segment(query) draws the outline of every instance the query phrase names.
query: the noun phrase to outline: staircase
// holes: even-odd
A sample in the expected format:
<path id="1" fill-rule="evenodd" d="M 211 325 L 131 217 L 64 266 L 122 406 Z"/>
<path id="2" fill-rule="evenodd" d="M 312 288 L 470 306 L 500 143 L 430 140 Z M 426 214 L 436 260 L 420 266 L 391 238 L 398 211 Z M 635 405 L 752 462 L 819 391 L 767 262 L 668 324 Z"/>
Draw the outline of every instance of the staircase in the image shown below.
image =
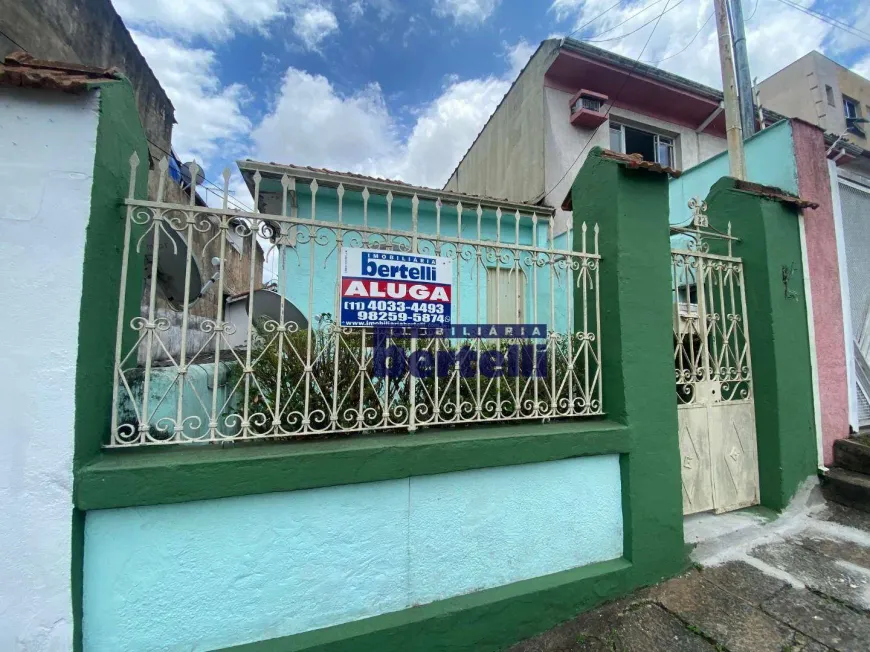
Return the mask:
<path id="1" fill-rule="evenodd" d="M 865 435 L 859 438 L 838 440 L 834 444 L 834 466 L 828 469 L 822 478 L 822 491 L 826 499 L 870 513 L 870 437 Z"/>

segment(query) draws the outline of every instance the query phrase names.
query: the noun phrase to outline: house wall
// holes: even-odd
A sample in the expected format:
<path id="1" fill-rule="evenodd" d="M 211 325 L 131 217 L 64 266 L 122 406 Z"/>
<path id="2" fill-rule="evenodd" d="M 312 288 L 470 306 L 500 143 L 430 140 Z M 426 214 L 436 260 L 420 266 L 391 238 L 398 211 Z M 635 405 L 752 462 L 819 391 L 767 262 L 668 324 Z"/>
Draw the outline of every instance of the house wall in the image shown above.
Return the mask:
<path id="1" fill-rule="evenodd" d="M 758 84 L 759 99 L 762 106 L 787 116 L 801 119 L 831 131 L 828 122 L 838 108 L 842 113 L 842 104 L 831 108 L 827 103 L 824 84 L 831 81 L 820 80 L 817 71 L 816 60 L 813 53 L 809 53 Z M 818 86 L 815 92 L 814 86 Z M 828 116 L 829 111 L 832 115 Z"/>
<path id="2" fill-rule="evenodd" d="M 609 119 L 596 130 L 577 127 L 570 123 L 570 104 L 571 94 L 547 86 L 544 90 L 545 106 L 545 131 L 546 155 L 545 162 L 546 204 L 559 207 L 567 195 L 573 180 L 593 147 L 598 146 L 609 150 L 610 145 L 609 128 L 610 120 L 669 136 L 675 139 L 676 168 L 687 169 L 725 150 L 727 144 L 724 139 L 704 133 L 700 134 L 685 126 L 665 121 L 617 106 L 610 108 Z M 570 213 L 558 208 L 556 217 L 557 233 L 564 231 Z"/>
<path id="3" fill-rule="evenodd" d="M 130 650 L 215 649 L 322 628 L 621 556 L 623 534 L 619 458 L 611 455 L 273 494 L 173 505 L 89 512 L 86 524 L 84 631 L 87 652 Z M 556 522 L 560 536 L 552 536 Z"/>
<path id="4" fill-rule="evenodd" d="M 511 88 L 443 188 L 449 190 L 515 201 L 536 201 L 544 191 L 544 165 L 543 76 L 558 48 L 558 40 L 551 40 L 543 43 Z"/>
<path id="5" fill-rule="evenodd" d="M 0 0 L 0 30 L 13 39 L 15 43 L 0 34 L 0 58 L 22 48 L 37 58 L 75 63 L 106 68 L 117 67 L 127 76 L 133 87 L 140 118 L 149 140 L 167 152 L 170 148 L 174 110 L 168 98 L 109 0 L 47 0 L 23 2 L 19 0 Z M 156 149 L 154 156 L 163 156 Z"/>
<path id="6" fill-rule="evenodd" d="M 861 117 L 870 118 L 870 81 L 815 51 L 808 54 L 760 83 L 759 90 L 762 105 L 789 117 L 799 118 L 839 136 L 847 129 L 843 101 L 844 94 L 860 104 Z M 865 149 L 870 147 L 869 138 L 849 133 L 848 141 Z M 833 89 L 833 107 L 827 100 L 826 85 Z"/>
<path id="7" fill-rule="evenodd" d="M 806 254 L 812 303 L 813 331 L 811 335 L 814 342 L 817 373 L 819 423 L 821 430 L 822 462 L 826 465 L 833 464 L 833 442 L 849 435 L 849 395 L 847 381 L 846 356 L 852 354 L 844 345 L 844 315 L 841 290 L 840 264 L 828 162 L 824 155 L 826 148 L 822 131 L 814 126 L 793 120 L 791 126 L 798 177 L 799 195 L 820 204 L 818 208 L 804 213 L 803 220 L 805 235 L 803 244 Z"/>
<path id="8" fill-rule="evenodd" d="M 795 194 L 799 192 L 797 165 L 794 156 L 791 129 L 787 120 L 781 122 L 757 133 L 745 141 L 745 153 L 747 168 L 747 179 L 754 182 L 776 187 Z M 671 179 L 669 186 L 671 224 L 685 224 L 691 216 L 687 202 L 693 198 L 704 199 L 711 188 L 721 177 L 729 175 L 729 165 L 727 152 L 723 152 L 693 167 L 685 169 L 679 178 Z"/>
<path id="9" fill-rule="evenodd" d="M 0 649 L 32 652 L 70 650 L 73 644 L 73 610 L 72 545 L 74 409 L 85 235 L 90 213 L 99 108 L 99 91 L 75 95 L 49 91 L 4 88 L 0 93 L 0 180 L 5 194 L 0 213 L 0 277 L 4 278 L 3 301 L 10 313 L 2 331 L 7 344 L 0 351 L 0 409 L 5 419 L 0 432 L 4 453 L 0 458 L 0 557 L 7 561 L 0 566 Z"/>
<path id="10" fill-rule="evenodd" d="M 313 248 L 304 229 L 295 246 L 284 248 L 284 286 L 279 290 L 311 320 L 327 312 L 335 316 L 339 277 L 334 233 L 327 234 L 320 228 L 319 237 L 328 239 L 331 245 L 317 244 Z M 453 285 L 454 289 L 453 323 L 487 323 L 487 267 L 495 267 L 495 251 L 508 255 L 511 249 L 494 247 L 498 234 L 495 210 L 485 209 L 481 219 L 481 240 L 493 243 L 490 260 L 485 257 L 478 260 L 471 244 L 464 248 L 465 256 L 455 256 L 454 246 L 440 245 L 439 253 L 455 258 Z M 552 299 L 565 294 L 565 274 L 551 276 L 552 264 L 535 269 L 530 255 L 520 255 L 521 284 L 524 289 L 524 323 L 544 323 L 562 333 L 568 324 L 567 302 Z M 436 213 L 434 202 L 424 200 L 419 203 L 418 216 L 419 252 L 435 255 Z M 548 248 L 548 219 L 540 215 L 537 228 L 533 228 L 531 213 L 522 213 L 518 241 L 523 245 L 533 244 L 533 231 L 538 247 Z M 337 222 L 338 200 L 334 188 L 320 187 L 316 196 L 316 217 L 320 220 Z M 363 224 L 363 204 L 360 193 L 347 190 L 343 200 L 343 222 L 350 225 Z M 392 228 L 408 232 L 412 229 L 410 198 L 395 197 L 392 204 Z M 384 195 L 371 195 L 368 204 L 368 224 L 386 229 L 387 223 L 386 201 Z M 443 204 L 441 211 L 441 235 L 455 238 L 459 232 L 455 205 Z M 478 239 L 476 206 L 468 205 L 463 208 L 462 237 L 471 241 Z M 516 237 L 515 214 L 503 212 L 499 242 L 509 247 Z M 311 196 L 308 187 L 298 189 L 298 216 L 305 218 L 311 216 Z M 554 242 L 554 248 L 565 248 L 568 240 L 563 236 Z M 510 269 L 513 262 L 502 262 L 502 268 Z M 537 282 L 537 302 L 532 290 Z M 409 247 L 406 237 L 399 240 Z"/>

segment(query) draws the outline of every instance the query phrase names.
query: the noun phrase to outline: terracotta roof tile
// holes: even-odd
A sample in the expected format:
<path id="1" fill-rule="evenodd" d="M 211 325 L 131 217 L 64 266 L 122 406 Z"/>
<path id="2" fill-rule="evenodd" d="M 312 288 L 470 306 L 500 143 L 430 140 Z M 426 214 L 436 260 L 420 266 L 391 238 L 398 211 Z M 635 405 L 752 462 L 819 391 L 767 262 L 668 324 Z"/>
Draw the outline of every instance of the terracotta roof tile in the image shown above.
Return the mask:
<path id="1" fill-rule="evenodd" d="M 92 87 L 96 84 L 117 81 L 121 77 L 116 69 L 106 69 L 63 62 L 39 60 L 24 52 L 15 52 L 5 58 L 4 62 L 0 63 L 0 85 L 58 90 L 69 92 L 78 92 Z"/>
<path id="2" fill-rule="evenodd" d="M 460 197 L 466 197 L 476 202 L 483 201 L 490 203 L 502 202 L 527 206 L 531 209 L 538 208 L 548 213 L 554 211 L 552 207 L 543 204 L 531 202 L 515 201 L 505 198 L 476 195 L 450 190 L 446 190 L 411 184 L 400 180 L 365 175 L 357 173 L 344 171 L 338 171 L 319 167 L 271 162 L 267 165 L 279 168 L 289 167 L 302 170 L 307 170 L 315 173 L 353 178 L 363 182 L 370 181 L 400 186 L 412 190 L 419 190 L 431 192 L 437 194 L 448 194 Z M 254 164 L 260 163 L 252 159 L 245 159 L 245 161 Z"/>
<path id="3" fill-rule="evenodd" d="M 672 177 L 677 178 L 682 175 L 682 171 L 668 166 L 663 166 L 658 163 L 644 160 L 642 154 L 624 154 L 604 149 L 600 151 L 601 158 L 613 160 L 632 169 L 641 169 L 657 173 L 666 174 Z M 569 211 L 573 209 L 572 194 L 570 190 L 561 207 L 564 210 Z"/>
<path id="4" fill-rule="evenodd" d="M 735 187 L 736 189 L 758 195 L 770 199 L 784 203 L 789 203 L 803 209 L 808 208 L 815 210 L 819 207 L 819 203 L 804 199 L 798 196 L 776 187 L 764 185 L 747 181 L 736 180 Z"/>

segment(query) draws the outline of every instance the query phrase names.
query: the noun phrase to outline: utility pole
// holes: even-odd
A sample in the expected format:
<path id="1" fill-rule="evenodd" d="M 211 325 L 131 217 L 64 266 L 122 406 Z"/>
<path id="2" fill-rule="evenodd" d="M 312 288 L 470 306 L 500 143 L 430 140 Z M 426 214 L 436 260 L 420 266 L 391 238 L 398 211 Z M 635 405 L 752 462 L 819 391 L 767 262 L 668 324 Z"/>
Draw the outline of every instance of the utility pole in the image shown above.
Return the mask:
<path id="1" fill-rule="evenodd" d="M 736 70 L 737 84 L 739 95 L 740 111 L 743 137 L 748 138 L 756 132 L 751 78 L 746 39 L 742 5 L 742 0 L 729 0 L 731 6 L 732 30 Z"/>
<path id="2" fill-rule="evenodd" d="M 728 21 L 728 14 L 726 0 L 714 0 L 714 9 L 717 29 L 725 108 L 726 128 L 730 169 L 730 176 L 740 180 L 745 180 L 745 162 L 742 133 L 733 58 L 732 45 Z"/>

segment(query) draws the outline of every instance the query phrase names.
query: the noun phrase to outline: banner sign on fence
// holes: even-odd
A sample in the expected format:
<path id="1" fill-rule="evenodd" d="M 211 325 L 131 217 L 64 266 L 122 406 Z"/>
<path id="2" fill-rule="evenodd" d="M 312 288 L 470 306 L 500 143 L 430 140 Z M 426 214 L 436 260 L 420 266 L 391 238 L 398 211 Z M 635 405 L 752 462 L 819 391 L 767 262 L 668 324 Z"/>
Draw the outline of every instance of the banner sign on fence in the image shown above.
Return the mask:
<path id="1" fill-rule="evenodd" d="M 383 326 L 400 324 L 417 325 L 451 325 L 451 313 L 453 265 L 451 259 L 444 257 L 356 248 L 342 249 L 340 326 Z"/>

